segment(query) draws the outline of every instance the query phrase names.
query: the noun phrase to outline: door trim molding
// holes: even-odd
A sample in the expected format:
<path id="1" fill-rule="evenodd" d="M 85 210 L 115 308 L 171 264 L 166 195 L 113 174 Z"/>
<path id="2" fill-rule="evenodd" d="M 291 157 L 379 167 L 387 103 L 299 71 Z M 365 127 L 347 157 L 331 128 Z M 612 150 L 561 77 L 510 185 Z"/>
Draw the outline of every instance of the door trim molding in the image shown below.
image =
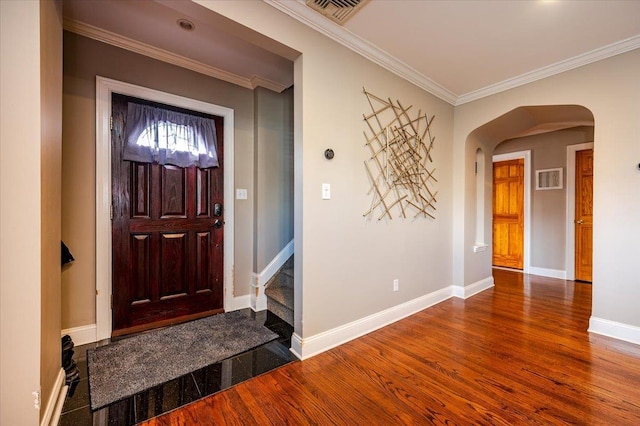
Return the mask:
<path id="1" fill-rule="evenodd" d="M 566 250 L 565 257 L 566 261 L 565 268 L 567 280 L 575 280 L 575 230 L 574 226 L 575 214 L 575 161 L 577 151 L 593 149 L 594 143 L 589 141 L 588 143 L 576 144 L 567 146 L 566 165 L 566 207 L 565 244 Z"/>
<path id="2" fill-rule="evenodd" d="M 523 253 L 523 273 L 530 273 L 531 239 L 531 150 L 525 150 L 521 151 L 493 155 L 492 163 L 518 159 L 524 159 L 524 230 Z M 492 211 L 491 221 L 493 225 L 493 213 Z M 492 172 L 491 177 L 493 184 L 493 174 Z"/>
<path id="3" fill-rule="evenodd" d="M 118 93 L 224 117 L 224 185 L 225 225 L 223 273 L 224 277 L 224 310 L 234 310 L 233 283 L 234 243 L 234 201 L 233 196 L 234 180 L 234 110 L 229 108 L 107 78 L 96 76 L 96 287 L 96 339 L 101 340 L 111 337 L 112 328 L 111 305 L 112 281 L 112 249 L 110 212 L 111 206 L 111 146 L 110 135 L 111 93 Z"/>

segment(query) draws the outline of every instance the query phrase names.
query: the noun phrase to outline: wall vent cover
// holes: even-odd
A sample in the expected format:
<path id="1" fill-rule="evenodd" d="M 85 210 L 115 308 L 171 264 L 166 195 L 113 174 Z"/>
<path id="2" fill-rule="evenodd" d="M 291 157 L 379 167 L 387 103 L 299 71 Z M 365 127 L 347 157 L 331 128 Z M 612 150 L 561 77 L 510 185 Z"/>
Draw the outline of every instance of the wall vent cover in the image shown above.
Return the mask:
<path id="1" fill-rule="evenodd" d="M 342 25 L 352 16 L 366 4 L 370 0 L 306 0 L 306 4 L 313 9 L 335 22 Z"/>

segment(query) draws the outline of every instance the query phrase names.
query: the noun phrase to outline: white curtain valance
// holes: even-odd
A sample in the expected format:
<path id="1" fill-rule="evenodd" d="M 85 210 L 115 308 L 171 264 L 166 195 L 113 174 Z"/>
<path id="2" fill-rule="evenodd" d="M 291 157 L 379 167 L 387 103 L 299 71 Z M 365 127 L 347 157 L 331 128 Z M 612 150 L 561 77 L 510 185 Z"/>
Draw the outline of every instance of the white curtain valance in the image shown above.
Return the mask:
<path id="1" fill-rule="evenodd" d="M 197 166 L 203 168 L 218 167 L 216 130 L 214 120 L 212 119 L 130 102 L 128 106 L 126 126 L 126 138 L 123 158 L 130 161 L 165 164 L 171 164 L 181 167 Z"/>

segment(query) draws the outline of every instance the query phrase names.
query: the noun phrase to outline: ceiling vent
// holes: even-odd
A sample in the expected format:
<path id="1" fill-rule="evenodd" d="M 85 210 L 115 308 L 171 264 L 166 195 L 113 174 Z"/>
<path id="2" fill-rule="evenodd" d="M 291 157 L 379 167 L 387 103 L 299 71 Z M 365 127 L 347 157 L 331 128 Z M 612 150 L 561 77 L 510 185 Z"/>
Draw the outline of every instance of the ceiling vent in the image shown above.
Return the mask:
<path id="1" fill-rule="evenodd" d="M 306 4 L 313 9 L 340 25 L 342 25 L 352 16 L 366 4 L 370 0 L 306 0 Z"/>

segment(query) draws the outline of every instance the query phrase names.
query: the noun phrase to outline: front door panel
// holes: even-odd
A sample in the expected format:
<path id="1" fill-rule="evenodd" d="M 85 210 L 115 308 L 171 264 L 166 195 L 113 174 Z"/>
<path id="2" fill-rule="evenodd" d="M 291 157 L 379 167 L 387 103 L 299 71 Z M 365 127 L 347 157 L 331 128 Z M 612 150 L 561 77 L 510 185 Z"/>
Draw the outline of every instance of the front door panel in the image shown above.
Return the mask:
<path id="1" fill-rule="evenodd" d="M 223 245 L 224 227 L 214 227 L 216 220 L 224 221 L 223 215 L 213 216 L 213 205 L 223 202 L 223 168 L 200 169 L 195 167 L 181 168 L 176 166 L 130 162 L 122 160 L 126 122 L 127 98 L 119 95 L 113 95 L 112 165 L 112 196 L 114 211 L 112 226 L 113 256 L 113 335 L 119 335 L 223 311 Z M 219 162 L 223 165 L 223 118 L 215 117 L 217 130 Z"/>

